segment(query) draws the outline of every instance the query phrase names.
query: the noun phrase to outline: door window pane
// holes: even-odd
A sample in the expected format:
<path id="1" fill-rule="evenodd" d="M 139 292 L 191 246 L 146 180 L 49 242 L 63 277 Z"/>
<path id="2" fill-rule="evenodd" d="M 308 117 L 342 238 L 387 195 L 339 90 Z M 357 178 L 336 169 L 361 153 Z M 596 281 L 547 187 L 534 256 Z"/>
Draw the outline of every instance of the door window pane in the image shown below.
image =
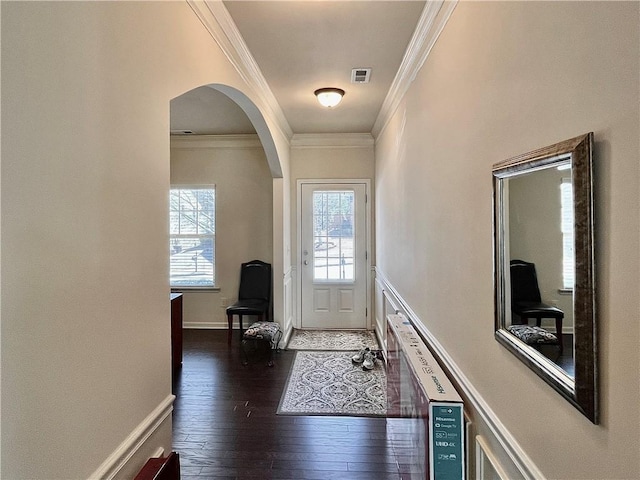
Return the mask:
<path id="1" fill-rule="evenodd" d="M 355 192 L 353 190 L 347 191 L 332 191 L 314 191 L 313 196 L 313 250 L 314 280 L 331 280 L 354 281 L 354 229 L 353 225 Z"/>

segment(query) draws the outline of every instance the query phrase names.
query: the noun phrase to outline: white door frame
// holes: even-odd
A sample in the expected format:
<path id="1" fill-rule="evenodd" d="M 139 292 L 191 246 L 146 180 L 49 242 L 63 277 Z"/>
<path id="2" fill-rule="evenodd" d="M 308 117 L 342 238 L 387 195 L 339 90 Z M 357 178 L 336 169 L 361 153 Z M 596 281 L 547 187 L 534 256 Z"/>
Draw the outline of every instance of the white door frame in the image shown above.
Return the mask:
<path id="1" fill-rule="evenodd" d="M 366 272 L 365 284 L 366 326 L 367 330 L 373 330 L 371 298 L 371 271 L 372 253 L 371 249 L 372 239 L 372 223 L 370 179 L 298 179 L 296 182 L 296 206 L 297 210 L 296 223 L 296 249 L 297 253 L 296 264 L 297 275 L 296 276 L 296 317 L 294 323 L 294 327 L 300 329 L 302 317 L 302 250 L 301 246 L 302 240 L 302 233 L 301 229 L 302 221 L 302 185 L 305 184 L 365 184 L 365 208 L 366 262 L 365 266 Z"/>

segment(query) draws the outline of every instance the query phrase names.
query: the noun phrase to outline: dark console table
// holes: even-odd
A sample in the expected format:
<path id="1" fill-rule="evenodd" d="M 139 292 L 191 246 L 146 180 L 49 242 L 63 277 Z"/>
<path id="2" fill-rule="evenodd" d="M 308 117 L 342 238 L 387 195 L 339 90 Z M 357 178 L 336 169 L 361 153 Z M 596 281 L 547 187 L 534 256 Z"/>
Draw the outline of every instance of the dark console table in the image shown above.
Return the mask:
<path id="1" fill-rule="evenodd" d="M 171 305 L 171 347 L 172 369 L 172 375 L 175 379 L 176 372 L 182 365 L 183 324 L 182 314 L 183 304 L 183 293 L 170 293 Z"/>

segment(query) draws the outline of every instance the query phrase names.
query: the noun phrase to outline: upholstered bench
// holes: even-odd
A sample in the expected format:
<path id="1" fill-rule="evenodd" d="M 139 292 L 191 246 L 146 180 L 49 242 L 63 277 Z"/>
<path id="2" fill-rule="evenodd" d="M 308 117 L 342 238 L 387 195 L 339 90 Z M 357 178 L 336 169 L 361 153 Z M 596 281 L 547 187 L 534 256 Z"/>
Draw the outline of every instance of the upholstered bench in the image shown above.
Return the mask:
<path id="1" fill-rule="evenodd" d="M 557 336 L 538 326 L 520 325 L 511 325 L 506 328 L 510 332 L 515 336 L 524 342 L 529 345 L 558 344 L 558 340 Z"/>
<path id="2" fill-rule="evenodd" d="M 279 342 L 282 336 L 282 332 L 280 326 L 277 322 L 259 321 L 254 323 L 244 332 L 242 340 L 242 349 L 244 358 L 243 363 L 244 365 L 248 364 L 248 357 L 246 349 L 247 342 L 252 342 L 256 344 L 261 343 L 268 345 L 269 351 L 269 355 L 268 366 L 273 366 L 273 350 L 278 348 Z"/>

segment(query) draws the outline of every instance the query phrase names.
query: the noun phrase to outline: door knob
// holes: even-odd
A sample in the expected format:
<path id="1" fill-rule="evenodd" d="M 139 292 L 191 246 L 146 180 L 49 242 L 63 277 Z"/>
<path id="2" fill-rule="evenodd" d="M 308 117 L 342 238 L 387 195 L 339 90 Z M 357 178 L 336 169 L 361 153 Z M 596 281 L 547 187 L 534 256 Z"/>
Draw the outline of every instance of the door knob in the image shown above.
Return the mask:
<path id="1" fill-rule="evenodd" d="M 308 261 L 306 260 L 304 260 L 303 263 L 304 265 L 308 265 Z"/>

